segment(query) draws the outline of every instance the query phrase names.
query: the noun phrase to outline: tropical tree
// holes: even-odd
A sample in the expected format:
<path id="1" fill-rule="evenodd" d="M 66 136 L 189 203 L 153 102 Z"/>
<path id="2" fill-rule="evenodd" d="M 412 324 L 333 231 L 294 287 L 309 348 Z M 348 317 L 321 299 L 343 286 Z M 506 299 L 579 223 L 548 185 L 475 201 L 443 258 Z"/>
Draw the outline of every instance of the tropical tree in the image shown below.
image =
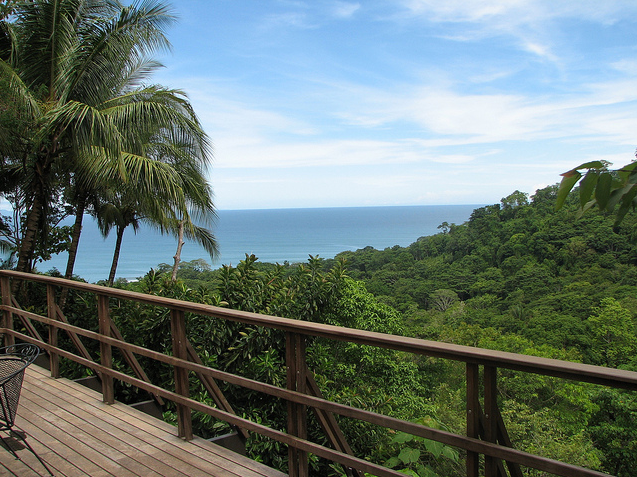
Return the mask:
<path id="1" fill-rule="evenodd" d="M 18 257 L 17 270 L 30 271 L 37 240 L 45 240 L 41 232 L 51 205 L 59 193 L 61 185 L 73 183 L 87 191 L 98 190 L 114 183 L 139 185 L 146 178 L 161 179 L 166 192 L 174 197 L 181 195 L 178 173 L 149 154 L 148 139 L 163 128 L 195 145 L 203 162 L 208 158 L 208 142 L 190 105 L 181 91 L 141 83 L 158 64 L 149 57 L 153 52 L 169 46 L 163 31 L 174 20 L 166 5 L 152 0 L 125 6 L 117 0 L 35 0 L 18 4 L 4 37 L 11 45 L 3 47 L 0 63 L 0 78 L 7 82 L 10 100 L 31 127 L 28 146 L 21 160 L 13 163 L 22 178 L 21 188 L 25 197 L 25 216 Z M 187 213 L 184 200 L 173 202 L 174 209 Z M 75 214 L 83 210 L 79 200 L 75 205 Z"/>
<path id="2" fill-rule="evenodd" d="M 94 208 L 100 229 L 105 236 L 114 228 L 117 230 L 116 246 L 109 279 L 109 285 L 113 283 L 121 247 L 123 232 L 130 225 L 136 232 L 142 221 L 157 229 L 162 233 L 176 235 L 178 239 L 177 253 L 174 257 L 173 281 L 176 281 L 176 273 L 185 237 L 195 240 L 213 257 L 218 252 L 215 238 L 208 227 L 216 216 L 212 199 L 212 191 L 206 179 L 206 162 L 201 159 L 207 157 L 207 152 L 196 140 L 178 130 L 166 128 L 161 128 L 147 140 L 144 155 L 155 161 L 153 169 L 145 173 L 136 175 L 138 180 L 125 185 L 117 184 L 105 191 L 101 198 L 103 205 Z M 165 184 L 167 178 L 174 184 Z"/>
<path id="3" fill-rule="evenodd" d="M 600 210 L 611 213 L 615 210 L 615 225 L 619 225 L 630 210 L 634 210 L 637 206 L 637 162 L 634 161 L 616 170 L 609 169 L 610 164 L 606 161 L 592 161 L 580 165 L 569 171 L 563 173 L 555 209 L 561 208 L 572 189 L 579 183 L 580 204 L 582 213 L 596 205 Z"/>

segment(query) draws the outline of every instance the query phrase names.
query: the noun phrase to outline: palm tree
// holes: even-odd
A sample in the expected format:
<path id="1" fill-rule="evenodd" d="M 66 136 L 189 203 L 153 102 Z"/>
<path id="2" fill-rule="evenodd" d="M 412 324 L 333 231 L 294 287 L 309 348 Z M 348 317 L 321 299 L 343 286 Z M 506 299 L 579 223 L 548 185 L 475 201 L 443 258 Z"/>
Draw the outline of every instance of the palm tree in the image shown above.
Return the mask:
<path id="1" fill-rule="evenodd" d="M 205 177 L 206 165 L 200 158 L 202 153 L 197 144 L 183 138 L 178 131 L 163 128 L 149 139 L 146 154 L 156 160 L 167 171 L 174 171 L 177 188 L 167 188 L 161 178 L 154 177 L 159 167 L 147 174 L 139 175 L 140 181 L 108 190 L 102 198 L 103 204 L 96 209 L 99 228 L 105 236 L 114 228 L 117 234 L 114 255 L 108 282 L 113 285 L 124 231 L 129 226 L 133 226 L 134 231 L 138 230 L 141 221 L 163 233 L 174 234 L 178 239 L 177 251 L 174 257 L 175 263 L 173 275 L 175 281 L 184 236 L 197 241 L 213 258 L 217 251 L 217 244 L 214 236 L 205 225 L 210 225 L 216 214 L 214 208 L 211 188 Z"/>
<path id="2" fill-rule="evenodd" d="M 183 92 L 155 86 L 141 86 L 140 82 L 158 65 L 147 56 L 159 48 L 169 46 L 162 30 L 174 20 L 165 5 L 153 0 L 125 7 L 117 0 L 34 0 L 19 4 L 9 34 L 3 37 L 11 40 L 10 48 L 3 46 L 0 62 L 0 77 L 7 81 L 13 101 L 32 126 L 29 150 L 19 165 L 24 179 L 22 186 L 26 197 L 27 211 L 19 251 L 17 270 L 30 271 L 38 231 L 45 220 L 47 209 L 57 192 L 56 187 L 64 177 L 71 177 L 86 190 L 101 189 L 104 180 L 140 184 L 145 176 L 160 180 L 165 191 L 178 198 L 181 194 L 174 170 L 161 166 L 161 162 L 147 156 L 147 139 L 163 127 L 186 137 L 190 143 L 196 144 L 204 162 L 208 159 L 208 142 Z M 174 202 L 176 209 L 183 205 Z"/>
<path id="3" fill-rule="evenodd" d="M 131 202 L 125 204 L 125 199 L 121 200 L 123 197 L 113 197 L 111 202 L 104 205 L 98 212 L 98 227 L 104 236 L 108 236 L 111 230 L 115 227 L 116 233 L 116 243 L 108 279 L 108 285 L 113 286 L 122 243 L 124 231 L 128 226 L 132 226 L 135 234 L 140 226 L 140 221 L 141 217 L 138 214 L 138 207 Z"/>

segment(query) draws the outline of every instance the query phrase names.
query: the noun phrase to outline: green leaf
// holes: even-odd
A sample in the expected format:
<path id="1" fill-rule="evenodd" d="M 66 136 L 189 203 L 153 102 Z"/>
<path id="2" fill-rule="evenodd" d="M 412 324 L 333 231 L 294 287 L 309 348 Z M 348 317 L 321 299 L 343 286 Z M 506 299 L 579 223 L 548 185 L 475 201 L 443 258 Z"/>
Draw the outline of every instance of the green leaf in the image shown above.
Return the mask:
<path id="1" fill-rule="evenodd" d="M 394 443 L 403 443 L 410 442 L 414 437 L 413 435 L 403 432 L 398 432 L 393 438 L 391 442 Z"/>
<path id="2" fill-rule="evenodd" d="M 637 194 L 637 186 L 633 185 L 629 189 L 622 197 L 622 202 L 620 207 L 616 215 L 616 219 L 614 225 L 615 227 L 619 225 L 629 210 L 634 207 L 633 202 Z"/>
<path id="3" fill-rule="evenodd" d="M 563 178 L 561 182 L 556 201 L 555 210 L 559 210 L 562 206 L 568 195 L 574 186 L 581 177 L 581 173 L 575 170 L 572 170 L 567 173 L 563 174 Z"/>
<path id="4" fill-rule="evenodd" d="M 612 181 L 612 176 L 609 172 L 605 172 L 600 174 L 595 192 L 595 198 L 600 209 L 606 209 L 610 196 Z"/>
<path id="5" fill-rule="evenodd" d="M 399 458 L 394 456 L 387 460 L 384 464 L 386 467 L 393 468 L 401 464 L 402 463 L 400 459 Z"/>
<path id="6" fill-rule="evenodd" d="M 406 465 L 414 463 L 418 461 L 420 457 L 420 451 L 417 449 L 415 449 L 408 447 L 403 448 L 398 456 L 399 459 Z"/>
<path id="7" fill-rule="evenodd" d="M 587 202 L 589 201 L 597 183 L 599 175 L 598 171 L 594 170 L 589 170 L 585 176 L 580 183 L 580 201 L 581 207 L 584 207 Z"/>
<path id="8" fill-rule="evenodd" d="M 613 210 L 616 205 L 621 201 L 623 201 L 625 196 L 629 193 L 634 186 L 630 184 L 620 188 L 611 189 L 611 193 L 606 207 L 609 211 Z"/>
<path id="9" fill-rule="evenodd" d="M 413 477 L 420 477 L 416 472 L 410 469 L 403 469 L 398 472 L 403 473 L 409 475 Z"/>
<path id="10" fill-rule="evenodd" d="M 455 463 L 458 463 L 459 459 L 459 455 L 458 451 L 448 446 L 444 446 L 442 451 L 442 455 L 446 457 Z"/>
<path id="11" fill-rule="evenodd" d="M 438 474 L 429 466 L 427 466 L 421 474 L 421 477 L 438 477 Z"/>
<path id="12" fill-rule="evenodd" d="M 586 169 L 602 169 L 606 168 L 604 162 L 600 161 L 592 161 L 585 163 L 575 168 L 575 170 Z"/>
<path id="13" fill-rule="evenodd" d="M 428 452 L 432 454 L 434 457 L 438 458 L 441 454 L 443 450 L 444 445 L 442 443 L 428 439 L 427 438 L 424 442 L 426 448 Z"/>
<path id="14" fill-rule="evenodd" d="M 636 171 L 635 169 L 637 166 L 637 162 L 633 162 L 625 166 L 618 170 L 618 174 L 622 181 L 625 181 L 630 178 L 630 182 L 635 182 Z"/>
<path id="15" fill-rule="evenodd" d="M 622 204 L 619 208 L 616 214 L 616 219 L 614 223 L 614 227 L 617 227 L 621 222 L 629 210 L 631 205 L 627 205 L 623 203 Z"/>

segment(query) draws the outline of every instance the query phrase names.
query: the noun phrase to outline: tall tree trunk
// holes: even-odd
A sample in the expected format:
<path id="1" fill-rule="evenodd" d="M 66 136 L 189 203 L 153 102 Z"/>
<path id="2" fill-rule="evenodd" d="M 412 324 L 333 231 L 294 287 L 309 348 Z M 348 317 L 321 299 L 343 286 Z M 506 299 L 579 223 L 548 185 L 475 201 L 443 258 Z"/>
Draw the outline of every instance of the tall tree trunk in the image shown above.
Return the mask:
<path id="1" fill-rule="evenodd" d="M 42 202 L 39 194 L 35 194 L 34 201 L 27 215 L 24 232 L 20 244 L 18 255 L 18 262 L 16 268 L 17 271 L 26 272 L 30 272 L 32 263 L 33 256 L 36 244 L 36 235 L 39 229 L 40 221 L 42 214 Z"/>
<path id="2" fill-rule="evenodd" d="M 41 218 L 43 211 L 42 209 L 43 205 L 40 194 L 36 193 L 32 204 L 26 218 L 24 232 L 21 239 L 18 252 L 18 258 L 16 270 L 22 272 L 31 272 L 33 256 L 36 245 L 36 236 L 38 232 Z M 19 293 L 22 288 L 22 281 L 14 279 L 11 286 L 11 290 L 14 295 Z"/>
<path id="3" fill-rule="evenodd" d="M 78 199 L 75 220 L 72 233 L 71 242 L 69 246 L 67 264 L 64 278 L 71 279 L 73 274 L 74 265 L 76 258 L 82 227 L 83 216 L 84 214 L 86 202 L 86 198 L 83 196 Z M 64 309 L 69 292 L 69 288 L 63 288 L 60 295 L 59 304 L 60 308 Z"/>
<path id="4" fill-rule="evenodd" d="M 178 227 L 178 244 L 176 253 L 173 258 L 174 258 L 174 263 L 172 272 L 172 276 L 171 278 L 173 283 L 176 282 L 179 264 L 181 261 L 181 253 L 184 243 L 185 243 L 183 239 L 184 233 L 184 220 L 180 220 Z"/>
<path id="5" fill-rule="evenodd" d="M 34 186 L 33 201 L 27 215 L 24 231 L 21 240 L 18 255 L 17 271 L 26 272 L 31 272 L 33 257 L 36 246 L 36 236 L 40 229 L 41 222 L 47 201 L 46 189 L 45 185 L 49 176 L 52 162 L 52 158 L 57 148 L 58 133 L 52 138 L 50 150 L 42 149 L 33 168 L 33 172 L 36 176 Z M 19 280 L 14 280 L 12 287 L 13 292 L 17 291 L 20 286 Z"/>
<path id="6" fill-rule="evenodd" d="M 126 228 L 122 226 L 117 226 L 117 236 L 115 249 L 111 268 L 108 281 L 108 285 L 112 286 L 114 282 L 120 252 L 124 230 Z"/>
<path id="7" fill-rule="evenodd" d="M 73 228 L 71 242 L 68 251 L 68 257 L 66 269 L 64 277 L 68 279 L 72 278 L 76 258 L 82 227 L 83 217 L 86 205 L 86 197 L 79 197 L 76 210 L 75 221 Z"/>

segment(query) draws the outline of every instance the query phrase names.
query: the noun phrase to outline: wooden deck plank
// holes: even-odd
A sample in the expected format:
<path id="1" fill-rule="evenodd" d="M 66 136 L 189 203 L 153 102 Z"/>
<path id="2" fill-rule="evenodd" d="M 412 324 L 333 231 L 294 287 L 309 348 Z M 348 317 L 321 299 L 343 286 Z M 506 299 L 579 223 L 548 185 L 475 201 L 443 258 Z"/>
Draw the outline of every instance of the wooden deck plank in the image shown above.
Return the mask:
<path id="1" fill-rule="evenodd" d="M 264 465 L 245 458 L 220 446 L 215 445 L 211 447 L 209 442 L 199 438 L 188 443 L 176 437 L 176 428 L 168 423 L 156 419 L 146 414 L 140 412 L 130 407 L 119 404 L 109 405 L 102 403 L 100 394 L 86 387 L 81 386 L 73 390 L 74 394 L 80 402 L 86 400 L 94 402 L 90 405 L 85 407 L 95 410 L 109 410 L 109 413 L 118 416 L 118 423 L 126 423 L 129 417 L 134 418 L 137 424 L 134 428 L 120 426 L 120 430 L 128 434 L 132 434 L 142 438 L 149 437 L 153 445 L 160 448 L 161 452 L 170 451 L 165 444 L 176 445 L 212 464 L 223 465 L 226 470 L 231 470 L 241 477 L 255 477 L 276 471 Z M 155 432 L 158 427 L 165 432 L 159 436 L 155 436 Z M 58 387 L 65 392 L 64 384 L 60 383 Z M 103 419 L 109 420 L 111 416 L 104 416 Z M 53 380 L 53 386 L 57 385 L 57 380 Z M 63 394 L 59 396 L 64 399 L 68 399 Z M 274 475 L 286 476 L 280 472 Z M 57 389 L 50 392 L 58 393 Z"/>
<path id="2" fill-rule="evenodd" d="M 48 380 L 52 381 L 50 392 L 54 394 L 59 398 L 68 401 L 75 398 L 79 403 L 79 408 L 85 408 L 104 421 L 113 423 L 119 427 L 118 434 L 123 433 L 137 437 L 156 448 L 153 452 L 162 455 L 166 452 L 174 454 L 172 447 L 177 446 L 199 457 L 213 465 L 221 465 L 227 470 L 231 470 L 244 477 L 256 477 L 262 474 L 253 470 L 254 465 L 263 466 L 253 461 L 249 460 L 250 468 L 243 465 L 229 465 L 236 462 L 236 457 L 240 458 L 239 463 L 244 462 L 243 457 L 218 446 L 210 448 L 209 443 L 201 439 L 195 439 L 191 442 L 187 443 L 176 437 L 176 428 L 169 424 L 142 413 L 132 408 L 120 404 L 108 405 L 100 401 L 102 395 L 90 389 L 82 386 L 73 389 L 73 398 L 69 397 L 65 384 L 62 380 Z M 190 475 L 201 475 L 198 470 L 190 467 L 188 463 L 183 463 L 189 468 Z M 136 424 L 133 428 L 128 422 L 129 417 L 134 417 Z M 161 429 L 165 432 L 155 437 L 157 428 Z M 263 472 L 272 472 L 270 468 L 264 466 Z M 199 450 L 200 444 L 204 445 L 204 453 Z M 103 410 L 107 410 L 110 415 L 103 415 Z M 91 402 L 90 406 L 83 401 Z M 81 417 L 85 420 L 89 420 L 85 416 Z M 217 472 L 223 472 L 220 468 Z M 180 465 L 180 470 L 184 470 Z"/>
<path id="3" fill-rule="evenodd" d="M 102 476 L 160 476 L 271 477 L 285 477 L 282 473 L 197 437 L 189 442 L 177 438 L 176 427 L 120 403 L 106 405 L 101 400 L 101 394 L 68 380 L 50 378 L 46 370 L 33 365 L 27 369 L 16 425 L 28 432 L 28 441 L 58 477 Z M 46 471 L 26 447 L 17 451 L 21 460 L 16 460 L 8 450 L 0 448 L 0 475 L 20 477 L 47 475 Z"/>
<path id="4" fill-rule="evenodd" d="M 114 458 L 119 462 L 125 460 L 128 447 L 133 445 L 139 452 L 138 459 L 142 460 L 145 467 L 152 469 L 159 469 L 159 472 L 151 471 L 148 475 L 165 475 L 175 470 L 158 459 L 154 458 L 145 451 L 150 445 L 127 432 L 126 429 L 120 429 L 105 421 L 96 422 L 97 417 L 82 409 L 80 405 L 75 405 L 72 411 L 64 409 L 44 399 L 38 394 L 46 392 L 40 389 L 34 389 L 29 398 L 34 400 L 33 405 L 47 412 L 62 418 L 70 423 L 74 420 L 82 422 L 82 432 L 86 432 L 96 441 L 118 453 Z M 72 396 L 65 396 L 67 404 L 71 405 L 79 402 Z M 125 432 L 127 437 L 125 443 L 121 437 Z M 31 403 L 27 401 L 24 405 L 29 409 Z"/>
<path id="5" fill-rule="evenodd" d="M 82 415 L 81 419 L 86 422 L 99 418 L 101 426 L 106 422 L 116 426 L 118 435 L 127 435 L 139 440 L 133 444 L 137 449 L 144 448 L 152 455 L 165 458 L 166 454 L 177 460 L 185 454 L 174 449 L 177 447 L 183 451 L 187 451 L 189 460 L 177 462 L 176 467 L 172 472 L 180 471 L 194 476 L 201 475 L 209 476 L 210 466 L 219 466 L 216 470 L 217 475 L 226 475 L 250 477 L 256 477 L 262 474 L 244 466 L 234 466 L 234 453 L 217 446 L 210 448 L 209 443 L 201 439 L 196 439 L 191 442 L 186 442 L 176 437 L 176 428 L 167 423 L 160 421 L 127 406 L 117 403 L 113 405 L 107 405 L 100 401 L 101 395 L 90 389 L 82 386 L 75 388 L 69 393 L 63 380 L 52 380 L 48 379 L 53 382 L 47 392 L 70 404 L 78 403 L 73 412 L 78 414 L 82 410 L 86 410 L 90 415 Z M 197 455 L 202 461 L 196 460 L 194 465 L 189 454 Z M 203 443 L 205 447 L 203 454 L 199 449 L 199 443 Z M 261 464 L 248 460 L 251 466 Z M 135 420 L 134 426 L 129 423 L 130 418 Z M 164 432 L 156 435 L 158 427 Z M 267 472 L 273 471 L 264 466 Z M 169 471 L 164 475 L 173 475 Z M 225 458 L 229 455 L 231 459 Z"/>

